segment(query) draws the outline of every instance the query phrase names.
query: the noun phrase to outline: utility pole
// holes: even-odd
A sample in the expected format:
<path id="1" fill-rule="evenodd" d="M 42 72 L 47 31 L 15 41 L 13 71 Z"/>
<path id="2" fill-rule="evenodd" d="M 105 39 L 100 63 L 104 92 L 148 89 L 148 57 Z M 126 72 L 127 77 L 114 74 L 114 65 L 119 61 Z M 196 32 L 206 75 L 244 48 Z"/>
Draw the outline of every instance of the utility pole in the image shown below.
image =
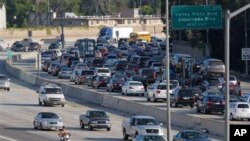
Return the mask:
<path id="1" fill-rule="evenodd" d="M 169 94 L 170 86 L 170 78 L 169 73 L 170 69 L 169 64 L 170 60 L 169 62 L 169 0 L 166 0 L 165 2 L 166 16 L 165 14 L 166 18 L 166 24 L 165 22 L 166 28 L 166 57 L 165 55 L 166 59 L 166 91 L 167 97 L 166 104 L 167 110 L 166 114 L 167 119 L 165 120 L 167 120 L 166 124 L 167 122 L 167 141 L 171 141 L 171 120 L 170 103 L 170 92 Z"/>
<path id="2" fill-rule="evenodd" d="M 229 114 L 229 80 L 230 66 L 229 68 L 230 62 L 230 57 L 229 59 L 230 51 L 230 20 L 234 17 L 250 8 L 250 3 L 246 5 L 235 11 L 231 13 L 230 12 L 229 10 L 226 11 L 225 18 L 225 47 L 224 45 L 225 51 L 224 53 L 225 57 L 225 87 L 226 91 L 225 93 L 226 97 L 225 109 L 226 113 L 225 111 L 225 139 L 223 140 L 228 141 L 230 141 L 230 137 Z"/>
<path id="3" fill-rule="evenodd" d="M 60 16 L 61 30 L 61 36 L 62 48 L 64 48 L 64 14 L 62 10 L 62 0 L 60 0 L 60 9 L 59 7 L 60 11 Z"/>
<path id="4" fill-rule="evenodd" d="M 245 48 L 249 47 L 248 46 L 247 41 L 247 35 L 248 37 L 247 30 L 247 11 L 243 12 L 245 13 L 244 17 L 245 29 Z M 245 64 L 245 74 L 248 75 L 248 61 L 246 57 Z"/>
<path id="5" fill-rule="evenodd" d="M 208 54 L 207 50 L 208 52 L 209 46 L 209 29 L 207 29 L 206 32 L 206 43 L 207 41 L 205 52 L 206 58 Z M 210 4 L 208 2 L 208 0 L 206 0 L 206 5 Z M 209 54 L 209 56 L 210 56 L 210 55 Z"/>

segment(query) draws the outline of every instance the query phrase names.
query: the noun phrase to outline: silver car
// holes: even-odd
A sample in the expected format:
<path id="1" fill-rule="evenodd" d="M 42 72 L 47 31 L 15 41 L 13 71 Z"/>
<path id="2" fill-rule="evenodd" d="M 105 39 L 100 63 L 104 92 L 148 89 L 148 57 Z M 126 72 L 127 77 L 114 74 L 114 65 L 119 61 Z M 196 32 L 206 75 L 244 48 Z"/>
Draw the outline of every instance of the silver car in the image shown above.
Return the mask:
<path id="1" fill-rule="evenodd" d="M 57 130 L 62 129 L 63 125 L 63 121 L 62 120 L 57 114 L 49 112 L 42 112 L 38 113 L 35 117 L 33 122 L 34 128 L 34 129 L 38 129 L 45 130 L 43 129 Z"/>
<path id="2" fill-rule="evenodd" d="M 3 89 L 9 91 L 10 89 L 10 81 L 9 83 L 10 80 L 6 75 L 2 74 L 0 74 L 0 89 Z"/>

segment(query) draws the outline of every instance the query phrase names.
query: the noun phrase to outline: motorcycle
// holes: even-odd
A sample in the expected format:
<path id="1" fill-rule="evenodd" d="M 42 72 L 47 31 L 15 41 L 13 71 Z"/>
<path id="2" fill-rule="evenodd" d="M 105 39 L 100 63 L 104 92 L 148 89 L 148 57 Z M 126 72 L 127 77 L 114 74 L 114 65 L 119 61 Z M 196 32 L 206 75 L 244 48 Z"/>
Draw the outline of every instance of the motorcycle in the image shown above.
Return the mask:
<path id="1" fill-rule="evenodd" d="M 66 136 L 62 137 L 60 137 L 60 141 L 70 141 L 71 135 L 69 132 Z"/>

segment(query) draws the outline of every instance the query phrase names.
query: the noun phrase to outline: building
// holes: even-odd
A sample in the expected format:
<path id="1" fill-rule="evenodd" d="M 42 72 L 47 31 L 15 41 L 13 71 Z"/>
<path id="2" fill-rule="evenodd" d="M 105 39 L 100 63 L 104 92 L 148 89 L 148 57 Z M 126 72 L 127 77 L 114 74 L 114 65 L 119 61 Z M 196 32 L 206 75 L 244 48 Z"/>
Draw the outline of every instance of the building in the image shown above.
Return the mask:
<path id="1" fill-rule="evenodd" d="M 6 25 L 7 21 L 6 16 L 6 9 L 4 3 L 0 3 L 0 29 L 6 29 Z"/>
<path id="2" fill-rule="evenodd" d="M 69 12 L 65 12 L 63 16 L 64 17 L 62 17 L 58 14 L 54 13 L 49 14 L 51 15 L 45 14 L 40 15 L 42 14 L 35 15 L 31 13 L 29 17 L 29 24 L 32 26 L 41 26 L 48 25 L 50 22 L 49 26 L 59 26 L 63 23 L 61 19 L 63 18 L 63 22 L 64 26 L 93 26 L 138 26 L 143 24 L 146 25 L 163 25 L 162 21 L 160 16 L 154 15 L 139 15 L 139 9 L 129 9 L 129 10 L 122 12 L 115 16 L 108 15 L 106 16 L 77 16 L 73 13 Z M 37 17 L 39 18 L 34 18 Z"/>

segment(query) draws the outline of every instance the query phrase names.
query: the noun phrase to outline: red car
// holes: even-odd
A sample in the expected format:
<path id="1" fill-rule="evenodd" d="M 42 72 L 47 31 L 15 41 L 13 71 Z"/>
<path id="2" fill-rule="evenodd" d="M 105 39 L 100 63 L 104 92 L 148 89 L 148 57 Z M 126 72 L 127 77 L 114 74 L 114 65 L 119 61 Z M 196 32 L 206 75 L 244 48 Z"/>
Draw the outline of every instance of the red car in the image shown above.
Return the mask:
<path id="1" fill-rule="evenodd" d="M 115 78 L 111 79 L 110 80 L 107 84 L 107 89 L 105 90 L 113 92 L 115 90 L 121 90 L 122 86 L 124 82 L 124 80 L 120 79 L 113 79 Z"/>

